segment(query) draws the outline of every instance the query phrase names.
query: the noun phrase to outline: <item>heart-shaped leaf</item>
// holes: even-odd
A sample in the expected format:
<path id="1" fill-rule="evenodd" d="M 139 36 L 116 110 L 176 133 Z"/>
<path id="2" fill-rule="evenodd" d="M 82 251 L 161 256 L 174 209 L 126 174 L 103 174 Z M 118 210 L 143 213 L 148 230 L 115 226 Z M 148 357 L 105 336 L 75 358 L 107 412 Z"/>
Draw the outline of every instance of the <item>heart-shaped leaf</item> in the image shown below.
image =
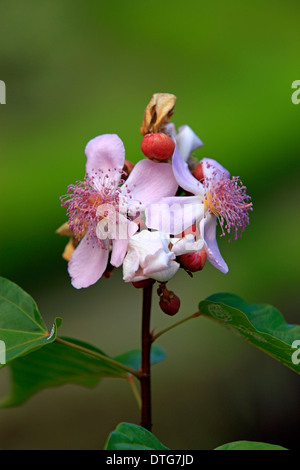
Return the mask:
<path id="1" fill-rule="evenodd" d="M 0 407 L 6 407 L 20 405 L 33 395 L 45 388 L 54 387 L 66 384 L 74 384 L 83 385 L 87 387 L 94 387 L 104 377 L 126 377 L 126 371 L 121 367 L 113 366 L 93 356 L 60 342 L 54 342 L 31 353 L 16 359 L 10 363 L 11 379 L 11 389 L 9 395 L 2 400 Z M 101 351 L 85 343 L 71 339 L 72 343 L 76 346 L 83 347 L 93 353 L 99 353 L 103 355 L 105 354 Z"/>
<path id="2" fill-rule="evenodd" d="M 116 428 L 109 436 L 105 446 L 104 450 L 170 450 L 165 446 L 150 432 L 144 428 L 140 426 L 130 423 L 120 423 Z"/>
<path id="3" fill-rule="evenodd" d="M 61 323 L 61 319 L 56 319 L 50 333 L 49 333 L 34 301 L 31 296 L 14 283 L 4 278 L 0 277 L 0 338 L 2 346 L 5 346 L 5 356 L 6 361 L 0 361 L 7 363 L 18 357 L 33 351 L 38 348 L 55 340 L 58 328 Z M 6 365 L 2 363 L 0 367 Z"/>
<path id="4" fill-rule="evenodd" d="M 216 448 L 215 450 L 287 450 L 287 449 L 278 445 L 270 444 L 261 442 L 249 441 L 235 441 L 237 442 L 233 442 L 222 445 Z"/>
<path id="5" fill-rule="evenodd" d="M 126 378 L 131 369 L 138 371 L 140 362 L 141 352 L 137 349 L 112 359 L 99 349 L 85 342 L 68 338 L 56 338 L 58 340 L 31 353 L 16 359 L 9 364 L 11 375 L 11 389 L 9 395 L 0 402 L 0 408 L 8 407 L 22 404 L 32 396 L 45 388 L 56 387 L 66 384 L 76 384 L 91 388 L 95 386 L 104 378 Z M 164 353 L 159 346 L 155 346 L 151 355 L 151 364 L 163 359 Z"/>

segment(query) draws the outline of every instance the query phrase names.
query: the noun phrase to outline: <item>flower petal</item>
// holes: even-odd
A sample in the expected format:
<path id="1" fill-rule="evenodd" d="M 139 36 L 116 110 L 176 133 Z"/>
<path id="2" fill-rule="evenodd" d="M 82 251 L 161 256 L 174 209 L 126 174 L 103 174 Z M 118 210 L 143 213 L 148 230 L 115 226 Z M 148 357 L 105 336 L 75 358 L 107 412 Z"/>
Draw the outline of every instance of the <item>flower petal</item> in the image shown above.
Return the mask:
<path id="1" fill-rule="evenodd" d="M 204 191 L 203 186 L 191 173 L 187 164 L 180 155 L 178 147 L 176 146 L 173 156 L 172 161 L 173 170 L 175 178 L 179 186 L 190 193 L 196 195 L 204 195 Z"/>
<path id="2" fill-rule="evenodd" d="M 154 162 L 147 159 L 141 160 L 135 165 L 126 182 L 121 188 L 121 193 L 129 195 L 129 201 L 136 202 L 141 202 L 143 206 L 157 201 L 163 197 L 174 196 L 178 187 L 177 183 L 174 177 L 171 164 Z"/>
<path id="3" fill-rule="evenodd" d="M 122 215 L 118 213 L 118 218 L 119 222 L 116 227 L 118 231 L 117 236 L 113 241 L 113 245 L 111 257 L 110 261 L 113 266 L 118 267 L 122 264 L 128 248 L 129 239 L 136 233 L 139 227 L 136 223 L 127 219 Z"/>
<path id="4" fill-rule="evenodd" d="M 180 154 L 184 161 L 186 162 L 191 153 L 196 149 L 204 145 L 200 139 L 188 125 L 184 125 L 178 128 L 178 132 L 176 136 L 176 141 L 178 148 Z"/>
<path id="5" fill-rule="evenodd" d="M 152 271 L 148 273 L 150 278 L 156 280 L 160 282 L 166 282 L 170 280 L 177 272 L 180 266 L 180 264 L 173 260 L 169 260 L 168 267 L 162 270 L 155 272 Z M 143 270 L 145 274 L 147 274 L 147 270 Z"/>
<path id="6" fill-rule="evenodd" d="M 152 254 L 148 254 L 144 259 L 143 264 L 141 262 L 141 266 L 143 269 L 143 273 L 150 276 L 150 274 L 160 272 L 168 268 L 171 261 L 175 259 L 175 254 L 171 252 L 167 253 L 163 248 L 159 248 L 157 251 Z"/>
<path id="7" fill-rule="evenodd" d="M 141 269 L 139 269 L 139 257 L 138 253 L 134 248 L 130 247 L 124 259 L 123 264 L 123 280 L 126 282 L 133 282 L 142 280 L 147 279 L 147 277 L 143 275 L 143 273 Z"/>
<path id="8" fill-rule="evenodd" d="M 127 251 L 129 240 L 127 239 L 115 239 L 112 244 L 112 251 L 111 258 L 110 262 L 113 266 L 118 267 L 122 264 Z"/>
<path id="9" fill-rule="evenodd" d="M 94 244 L 92 239 L 86 235 L 81 241 L 75 250 L 68 265 L 68 271 L 71 277 L 73 286 L 78 289 L 88 287 L 98 281 L 107 267 L 108 257 L 109 252 L 108 247 L 108 241 L 105 249 L 98 246 L 96 240 Z"/>
<path id="10" fill-rule="evenodd" d="M 85 153 L 87 158 L 86 167 L 86 174 L 91 178 L 93 177 L 96 189 L 100 189 L 104 185 L 105 181 L 104 179 L 105 175 L 112 175 L 109 179 L 111 185 L 114 181 L 116 187 L 120 180 L 121 174 L 120 172 L 123 168 L 125 160 L 125 149 L 122 141 L 117 134 L 104 134 L 94 138 L 88 142 L 85 149 Z"/>
<path id="11" fill-rule="evenodd" d="M 226 178 L 230 178 L 230 174 L 227 169 L 226 169 L 219 163 L 215 160 L 209 158 L 205 158 L 201 160 L 203 173 L 204 178 L 209 178 L 215 180 L 216 180 L 221 176 L 225 177 Z"/>
<path id="12" fill-rule="evenodd" d="M 191 234 L 189 234 L 184 237 L 180 239 L 176 239 L 176 238 L 171 239 L 172 245 L 173 243 L 172 252 L 177 256 L 183 255 L 184 254 L 197 252 L 201 250 L 203 250 L 202 249 L 204 245 L 204 240 L 201 238 L 197 240 L 195 240 L 194 236 Z"/>
<path id="13" fill-rule="evenodd" d="M 200 196 L 188 196 L 186 197 L 174 197 L 162 198 L 159 202 L 151 204 L 145 209 L 146 223 L 147 227 L 169 234 L 178 235 L 203 217 L 204 211 L 204 205 Z"/>
<path id="14" fill-rule="evenodd" d="M 175 261 L 175 254 L 168 249 L 169 239 L 170 238 L 159 232 L 152 232 L 145 230 L 143 230 L 130 239 L 128 252 L 123 263 L 123 278 L 125 282 L 131 282 L 151 278 L 163 282 L 165 282 L 175 275 L 180 265 Z"/>
<path id="15" fill-rule="evenodd" d="M 218 246 L 216 238 L 216 234 L 217 218 L 213 215 L 206 213 L 205 217 L 201 220 L 200 225 L 200 231 L 201 235 L 204 239 L 205 243 L 204 247 L 207 254 L 207 258 L 211 264 L 223 273 L 228 273 L 228 267 L 221 255 Z"/>

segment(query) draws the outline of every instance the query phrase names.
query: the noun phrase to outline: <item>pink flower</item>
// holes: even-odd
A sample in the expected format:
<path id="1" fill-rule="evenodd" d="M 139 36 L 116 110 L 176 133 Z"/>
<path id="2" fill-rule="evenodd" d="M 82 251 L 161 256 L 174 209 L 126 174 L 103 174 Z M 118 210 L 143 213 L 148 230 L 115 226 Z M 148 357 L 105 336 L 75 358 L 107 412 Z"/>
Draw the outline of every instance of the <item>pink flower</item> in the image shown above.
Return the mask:
<path id="1" fill-rule="evenodd" d="M 72 285 L 76 288 L 88 287 L 98 281 L 106 269 L 110 254 L 110 263 L 117 268 L 122 264 L 127 251 L 129 238 L 138 230 L 138 226 L 134 221 L 145 209 L 146 205 L 157 201 L 162 197 L 175 195 L 178 186 L 173 174 L 171 165 L 167 163 L 157 163 L 147 159 L 139 161 L 134 167 L 126 181 L 122 179 L 123 170 L 125 159 L 125 151 L 123 143 L 116 134 L 105 134 L 94 138 L 87 145 L 85 151 L 87 159 L 86 164 L 86 174 L 83 182 L 78 182 L 68 187 L 68 194 L 61 198 L 63 207 L 67 208 L 68 224 L 74 237 L 79 243 L 72 255 L 68 265 L 68 270 L 72 280 Z"/>
<path id="2" fill-rule="evenodd" d="M 199 239 L 204 240 L 204 248 L 207 254 L 207 259 L 219 270 L 224 273 L 228 273 L 228 267 L 223 259 L 219 250 L 216 235 L 217 222 L 221 226 L 222 236 L 233 233 L 235 241 L 249 222 L 249 213 L 252 209 L 251 199 L 246 193 L 246 188 L 237 177 L 230 178 L 229 172 L 215 160 L 206 158 L 201 161 L 204 179 L 201 183 L 192 175 L 187 164 L 181 156 L 176 146 L 172 161 L 174 175 L 180 187 L 190 194 L 189 196 L 163 198 L 160 204 L 155 204 L 148 207 L 146 221 L 149 228 L 166 231 L 166 223 L 170 225 L 169 234 L 178 234 L 195 224 L 199 231 Z"/>

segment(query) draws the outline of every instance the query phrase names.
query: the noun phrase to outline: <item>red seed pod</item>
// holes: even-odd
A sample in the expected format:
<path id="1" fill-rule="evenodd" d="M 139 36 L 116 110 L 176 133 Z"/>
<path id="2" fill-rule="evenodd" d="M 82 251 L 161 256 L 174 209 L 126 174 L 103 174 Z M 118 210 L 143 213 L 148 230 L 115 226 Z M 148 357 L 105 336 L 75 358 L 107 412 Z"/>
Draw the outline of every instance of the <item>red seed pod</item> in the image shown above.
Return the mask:
<path id="1" fill-rule="evenodd" d="M 198 164 L 197 164 L 192 173 L 195 178 L 199 181 L 203 180 L 204 179 L 203 168 L 201 163 L 200 163 Z"/>
<path id="2" fill-rule="evenodd" d="M 198 252 L 190 253 L 189 253 L 182 255 L 179 258 L 181 265 L 186 269 L 191 272 L 196 272 L 203 269 L 204 266 L 206 261 L 207 256 L 205 250 L 203 249 Z"/>
<path id="3" fill-rule="evenodd" d="M 141 143 L 141 149 L 143 153 L 146 157 L 150 159 L 154 159 L 164 161 L 168 159 L 173 155 L 175 148 L 175 143 L 172 138 L 163 133 L 154 133 L 152 134 L 146 134 Z"/>
<path id="4" fill-rule="evenodd" d="M 151 279 L 145 279 L 140 281 L 132 282 L 132 285 L 136 288 L 144 288 L 149 286 L 155 283 L 155 280 Z"/>
<path id="5" fill-rule="evenodd" d="M 157 292 L 160 297 L 159 305 L 162 311 L 167 314 L 171 316 L 175 315 L 179 310 L 180 306 L 180 301 L 179 296 L 175 295 L 173 291 L 170 291 L 166 288 L 165 283 L 162 283 L 157 290 Z"/>
<path id="6" fill-rule="evenodd" d="M 170 296 L 167 298 L 163 296 L 161 298 L 159 302 L 159 305 L 162 311 L 167 314 L 171 316 L 175 315 L 179 310 L 180 306 L 180 300 L 171 290 L 170 292 Z"/>

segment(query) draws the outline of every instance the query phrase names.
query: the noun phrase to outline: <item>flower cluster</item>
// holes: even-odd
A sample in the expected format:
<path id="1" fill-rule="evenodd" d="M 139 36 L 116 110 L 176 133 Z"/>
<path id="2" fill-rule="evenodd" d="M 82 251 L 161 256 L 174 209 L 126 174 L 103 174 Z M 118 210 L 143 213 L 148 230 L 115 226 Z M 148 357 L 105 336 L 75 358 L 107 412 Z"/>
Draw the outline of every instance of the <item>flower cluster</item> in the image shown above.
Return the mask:
<path id="1" fill-rule="evenodd" d="M 204 144 L 187 124 L 176 129 L 169 121 L 173 113 L 176 96 L 162 93 L 154 95 L 145 111 L 141 132 L 143 136 L 141 149 L 145 157 L 135 164 L 125 160 L 124 144 L 116 134 L 106 134 L 93 138 L 86 146 L 86 171 L 84 181 L 69 185 L 67 194 L 61 197 L 61 202 L 67 213 L 68 222 L 59 229 L 57 233 L 71 237 L 63 256 L 68 260 L 68 269 L 74 288 L 85 288 L 95 283 L 103 276 L 108 276 L 114 267 L 123 267 L 123 280 L 137 286 L 148 281 L 161 283 L 159 293 L 163 310 L 167 312 L 170 298 L 173 306 L 178 303 L 164 285 L 182 268 L 190 274 L 203 269 L 206 260 L 223 273 L 229 270 L 219 250 L 217 240 L 217 224 L 221 229 L 221 237 L 228 233 L 235 241 L 249 223 L 249 213 L 252 209 L 251 199 L 246 192 L 246 188 L 237 177 L 231 177 L 228 171 L 215 160 L 204 158 L 199 162 L 193 157 L 193 152 Z"/>

